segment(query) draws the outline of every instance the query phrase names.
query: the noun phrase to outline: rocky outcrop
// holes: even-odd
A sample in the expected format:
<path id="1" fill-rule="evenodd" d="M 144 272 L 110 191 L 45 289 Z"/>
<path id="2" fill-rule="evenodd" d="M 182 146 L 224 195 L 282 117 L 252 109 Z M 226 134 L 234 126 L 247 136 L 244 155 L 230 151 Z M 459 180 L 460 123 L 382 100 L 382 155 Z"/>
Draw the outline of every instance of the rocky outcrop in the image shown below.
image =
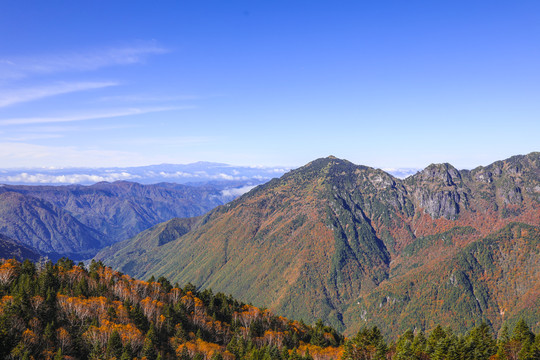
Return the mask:
<path id="1" fill-rule="evenodd" d="M 422 171 L 406 179 L 405 182 L 407 189 L 412 196 L 412 201 L 417 207 L 422 209 L 433 218 L 437 219 L 443 217 L 447 219 L 456 219 L 461 211 L 469 209 L 470 189 L 464 185 L 460 172 L 449 164 L 432 164 Z"/>

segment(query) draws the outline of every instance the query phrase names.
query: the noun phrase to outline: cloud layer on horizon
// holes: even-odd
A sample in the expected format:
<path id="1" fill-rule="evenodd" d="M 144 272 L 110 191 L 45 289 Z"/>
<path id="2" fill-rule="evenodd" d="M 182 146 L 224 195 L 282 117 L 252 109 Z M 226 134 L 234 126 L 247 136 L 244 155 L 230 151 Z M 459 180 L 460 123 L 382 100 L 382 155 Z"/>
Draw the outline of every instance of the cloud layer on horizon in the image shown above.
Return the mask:
<path id="1" fill-rule="evenodd" d="M 142 183 L 156 183 L 161 182 L 184 183 L 227 182 L 238 182 L 242 183 L 251 182 L 249 186 L 261 183 L 282 175 L 289 170 L 282 168 L 246 167 L 212 163 L 196 163 L 184 165 L 174 165 L 170 164 L 121 168 L 71 168 L 27 169 L 23 170 L 9 169 L 0 169 L 0 183 L 25 185 L 36 184 L 46 185 L 79 184 L 87 185 L 103 181 L 112 182 L 122 180 L 134 181 Z M 222 194 L 226 196 L 236 196 L 241 194 L 237 192 Z M 246 192 L 251 189 L 244 189 Z"/>

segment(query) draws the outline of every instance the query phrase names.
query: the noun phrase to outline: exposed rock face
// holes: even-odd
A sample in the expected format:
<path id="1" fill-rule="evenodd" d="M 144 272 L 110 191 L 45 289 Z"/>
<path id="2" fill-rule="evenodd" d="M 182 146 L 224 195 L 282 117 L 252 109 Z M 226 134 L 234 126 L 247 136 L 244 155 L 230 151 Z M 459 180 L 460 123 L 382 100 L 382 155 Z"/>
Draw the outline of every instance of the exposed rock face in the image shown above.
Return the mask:
<path id="1" fill-rule="evenodd" d="M 522 206 L 525 199 L 538 203 L 540 198 L 538 192 L 534 190 L 540 177 L 539 162 L 540 153 L 530 153 L 532 154 L 515 156 L 506 160 L 496 162 L 486 167 L 479 167 L 470 171 L 466 170 L 460 171 L 448 164 L 431 165 L 422 171 L 408 178 L 404 182 L 408 190 L 412 195 L 416 207 L 421 208 L 433 218 L 458 219 L 460 212 L 468 210 L 481 212 L 491 209 L 495 211 L 513 206 Z"/>
<path id="2" fill-rule="evenodd" d="M 405 183 L 409 192 L 412 194 L 414 203 L 421 208 L 433 218 L 438 218 L 443 217 L 447 219 L 456 219 L 460 211 L 469 209 L 469 204 L 470 190 L 464 185 L 460 172 L 449 164 L 432 164 L 422 171 L 406 179 Z"/>

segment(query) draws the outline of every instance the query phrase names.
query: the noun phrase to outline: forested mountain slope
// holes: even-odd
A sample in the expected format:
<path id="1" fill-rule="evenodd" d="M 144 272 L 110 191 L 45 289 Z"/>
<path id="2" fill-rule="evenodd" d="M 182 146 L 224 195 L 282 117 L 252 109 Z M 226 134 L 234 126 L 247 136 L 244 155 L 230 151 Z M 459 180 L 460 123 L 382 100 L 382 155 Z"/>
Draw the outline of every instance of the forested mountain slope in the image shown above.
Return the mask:
<path id="1" fill-rule="evenodd" d="M 109 244 L 105 236 L 101 233 L 81 223 L 66 211 L 53 205 L 49 202 L 30 196 L 14 192 L 7 191 L 0 193 L 0 232 L 22 244 L 35 248 L 45 253 L 59 253 L 80 258 L 90 257 L 103 247 Z"/>
<path id="2" fill-rule="evenodd" d="M 42 254 L 37 250 L 28 246 L 23 245 L 8 237 L 4 235 L 0 234 L 0 259 L 15 259 L 19 261 L 23 261 L 27 259 L 35 262 L 39 261 L 42 256 Z"/>
<path id="3" fill-rule="evenodd" d="M 459 266 L 458 257 L 467 253 L 468 246 L 479 246 L 490 241 L 497 231 L 514 222 L 534 226 L 525 232 L 534 238 L 536 226 L 540 224 L 540 153 L 522 155 L 469 171 L 459 171 L 448 164 L 433 165 L 405 180 L 400 180 L 380 170 L 358 165 L 332 157 L 316 160 L 252 190 L 240 198 L 205 215 L 197 226 L 186 234 L 164 244 L 147 240 L 159 235 L 159 231 L 140 235 L 148 243 L 143 256 L 130 258 L 129 263 L 117 256 L 101 257 L 114 267 L 140 277 L 165 275 L 176 281 L 193 283 L 227 292 L 260 306 L 267 306 L 290 317 L 303 318 L 309 321 L 321 318 L 340 329 L 358 330 L 360 319 L 371 319 L 390 324 L 400 319 L 407 319 L 405 323 L 426 329 L 457 311 L 457 316 L 470 320 L 454 322 L 462 330 L 484 319 L 497 330 L 502 321 L 492 314 L 506 312 L 503 298 L 509 299 L 513 290 L 500 281 L 490 288 L 490 303 L 475 310 L 452 308 L 445 312 L 431 311 L 435 318 L 427 322 L 421 318 L 419 309 L 397 307 L 384 316 L 361 307 L 380 291 L 391 288 L 402 289 L 404 297 L 410 295 L 409 288 L 400 285 L 405 279 L 417 283 L 416 288 L 424 288 L 435 269 L 441 272 Z M 514 270 L 505 256 L 518 256 L 509 250 L 501 256 L 503 276 L 526 276 L 509 274 Z M 537 248 L 533 239 L 525 240 L 528 259 L 523 261 L 534 264 Z M 464 267 L 461 271 L 474 282 L 484 274 L 477 269 Z M 496 243 L 502 249 L 512 248 L 508 243 L 522 238 L 516 235 L 516 239 L 507 237 Z M 531 282 L 525 282 L 519 291 L 533 291 Z M 538 276 L 537 268 L 533 266 L 527 276 Z M 130 244 L 122 244 L 124 253 L 129 253 Z M 453 302 L 452 295 L 437 300 Z M 512 307 L 524 307 L 518 300 Z M 506 317 L 518 316 L 511 310 Z M 436 264 L 449 264 L 442 268 Z"/>
<path id="4" fill-rule="evenodd" d="M 526 321 L 520 320 L 514 327 L 504 327 L 496 337 L 485 323 L 480 324 L 467 333 L 456 333 L 439 325 L 429 332 L 407 330 L 395 341 L 384 338 L 378 328 L 369 324 L 348 340 L 320 321 L 311 326 L 273 314 L 268 310 L 245 304 L 223 293 L 214 293 L 210 290 L 198 291 L 190 284 L 180 287 L 177 283 L 173 286 L 165 277 L 146 281 L 136 280 L 94 262 L 87 267 L 82 264 L 76 265 L 71 260 L 61 259 L 55 264 L 51 262 L 35 264 L 28 261 L 21 263 L 14 260 L 0 261 L 0 359 L 128 360 L 207 360 L 309 360 L 422 359 L 426 360 L 453 359 L 497 360 L 510 359 L 528 360 L 540 357 L 540 333 L 534 335 Z"/>
<path id="5" fill-rule="evenodd" d="M 119 181 L 112 183 L 103 182 L 88 186 L 77 185 L 63 186 L 25 186 L 5 185 L 0 190 L 16 192 L 46 201 L 68 212 L 82 223 L 104 234 L 111 243 L 129 238 L 146 229 L 158 223 L 177 217 L 187 217 L 198 216 L 231 199 L 222 196 L 222 186 L 209 185 L 195 186 L 165 183 L 150 185 L 139 184 L 134 182 Z"/>
<path id="6" fill-rule="evenodd" d="M 19 243 L 32 246 L 54 258 L 68 256 L 77 259 L 87 259 L 95 255 L 97 251 L 108 245 L 127 239 L 159 223 L 177 217 L 191 217 L 201 215 L 213 208 L 234 198 L 234 192 L 227 191 L 228 186 L 240 186 L 243 182 L 230 182 L 223 184 L 194 186 L 164 183 L 152 185 L 143 185 L 136 183 L 121 181 L 113 183 L 100 183 L 89 186 L 74 185 L 66 186 L 26 186 L 6 185 L 0 186 L 0 231 Z"/>

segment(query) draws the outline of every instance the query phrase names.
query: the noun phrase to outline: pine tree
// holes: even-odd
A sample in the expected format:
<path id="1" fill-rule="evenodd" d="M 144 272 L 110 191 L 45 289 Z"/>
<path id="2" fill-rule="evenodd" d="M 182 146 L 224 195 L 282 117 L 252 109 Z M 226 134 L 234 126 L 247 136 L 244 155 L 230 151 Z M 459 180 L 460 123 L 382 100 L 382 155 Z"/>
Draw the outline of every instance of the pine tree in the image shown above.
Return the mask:
<path id="1" fill-rule="evenodd" d="M 489 326 L 484 321 L 478 326 L 474 327 L 468 334 L 466 343 L 465 347 L 472 349 L 474 359 L 488 359 L 497 352 L 497 346 L 495 341 L 492 336 Z"/>
<path id="2" fill-rule="evenodd" d="M 62 355 L 62 350 L 59 348 L 54 357 L 54 360 L 63 360 L 64 358 L 63 353 Z"/>
<path id="3" fill-rule="evenodd" d="M 145 357 L 149 360 L 156 360 L 157 354 L 155 348 L 154 343 L 152 340 L 152 336 L 149 336 L 149 334 L 147 334 L 144 341 L 142 351 L 142 355 Z M 150 329 L 149 332 L 147 332 L 150 333 Z"/>
<path id="4" fill-rule="evenodd" d="M 280 355 L 281 355 L 281 360 L 289 360 L 289 352 L 287 348 L 285 347 L 283 347 L 283 348 Z"/>
<path id="5" fill-rule="evenodd" d="M 46 325 L 43 336 L 46 342 L 46 346 L 51 348 L 56 341 L 56 334 L 54 328 L 55 327 L 53 322 L 51 322 Z"/>
<path id="6" fill-rule="evenodd" d="M 518 359 L 523 360 L 532 360 L 531 356 L 532 350 L 532 343 L 531 343 L 529 338 L 527 338 L 522 344 L 520 351 L 518 353 Z"/>
<path id="7" fill-rule="evenodd" d="M 132 321 L 134 322 L 137 327 L 143 331 L 148 331 L 150 326 L 148 320 L 144 314 L 143 310 L 141 308 L 139 303 L 135 304 L 137 305 L 131 307 L 129 312 L 129 316 Z"/>
<path id="8" fill-rule="evenodd" d="M 122 354 L 122 349 L 123 351 L 121 338 L 117 330 L 115 328 L 111 334 L 108 341 L 106 351 L 108 357 L 113 358 L 111 357 L 119 358 Z"/>
<path id="9" fill-rule="evenodd" d="M 131 353 L 128 351 L 124 349 L 120 358 L 120 360 L 132 360 L 133 357 Z"/>
<path id="10" fill-rule="evenodd" d="M 101 348 L 97 342 L 96 342 L 93 347 L 92 350 L 88 356 L 89 359 L 94 360 L 101 360 L 103 357 L 102 349 Z"/>
<path id="11" fill-rule="evenodd" d="M 534 340 L 534 335 L 527 324 L 523 318 L 521 318 L 516 325 L 513 331 L 513 333 L 512 340 L 516 340 L 523 343 L 528 340 L 531 344 Z"/>
<path id="12" fill-rule="evenodd" d="M 227 345 L 226 349 L 231 353 L 238 359 L 242 357 L 243 353 L 242 348 L 242 343 L 240 339 L 239 340 L 237 336 L 233 336 L 229 343 Z"/>
<path id="13" fill-rule="evenodd" d="M 540 360 L 540 332 L 536 334 L 534 343 L 533 344 L 531 347 L 530 355 L 532 359 L 536 360 Z"/>
<path id="14" fill-rule="evenodd" d="M 396 351 L 395 358 L 397 360 L 407 360 L 412 359 L 414 354 L 411 341 L 407 339 L 406 339 L 402 341 L 399 341 L 396 347 Z"/>
<path id="15" fill-rule="evenodd" d="M 439 340 L 439 341 L 434 348 L 434 350 L 433 354 L 431 358 L 434 360 L 445 360 L 449 349 L 452 344 L 452 340 L 448 337 L 444 337 Z"/>
<path id="16" fill-rule="evenodd" d="M 289 356 L 289 360 L 300 360 L 300 356 L 298 354 L 296 350 L 296 348 L 294 348 Z"/>
<path id="17" fill-rule="evenodd" d="M 83 277 L 77 284 L 74 291 L 74 295 L 77 296 L 82 296 L 87 297 L 90 295 L 89 292 L 88 281 L 87 283 L 86 277 Z"/>
<path id="18" fill-rule="evenodd" d="M 507 324 L 505 323 L 500 330 L 497 342 L 497 358 L 501 360 L 505 360 L 507 359 L 506 348 L 510 340 L 509 330 Z"/>
<path id="19" fill-rule="evenodd" d="M 412 343 L 412 350 L 416 358 L 421 358 L 425 357 L 424 354 L 426 353 L 427 339 L 422 331 L 420 331 L 415 337 Z"/>
<path id="20" fill-rule="evenodd" d="M 388 349 L 380 330 L 375 326 L 372 328 L 362 328 L 355 337 L 345 343 L 345 350 L 343 355 L 343 359 L 348 359 L 352 360 L 359 359 L 385 359 Z"/>
<path id="21" fill-rule="evenodd" d="M 127 342 L 125 346 L 123 348 L 121 359 L 122 360 L 131 360 L 134 356 L 131 342 Z"/>

